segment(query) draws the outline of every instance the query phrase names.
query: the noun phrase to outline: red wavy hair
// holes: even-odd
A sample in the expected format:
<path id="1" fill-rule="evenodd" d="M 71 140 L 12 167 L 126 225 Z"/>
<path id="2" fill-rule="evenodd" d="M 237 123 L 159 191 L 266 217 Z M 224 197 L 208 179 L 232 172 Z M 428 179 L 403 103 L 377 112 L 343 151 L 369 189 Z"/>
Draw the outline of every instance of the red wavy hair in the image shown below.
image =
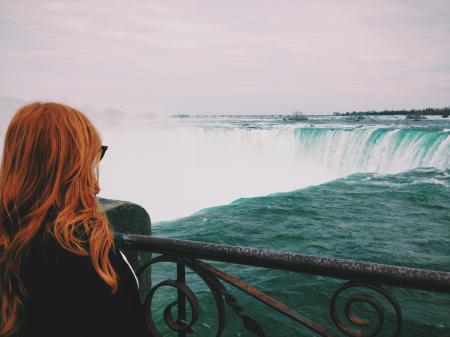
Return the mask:
<path id="1" fill-rule="evenodd" d="M 10 123 L 5 136 L 2 160 L 0 170 L 0 261 L 1 291 L 0 336 L 11 336 L 19 327 L 22 316 L 23 300 L 27 294 L 20 276 L 20 267 L 27 253 L 30 243 L 40 230 L 50 235 L 65 249 L 73 253 L 90 257 L 93 266 L 101 279 L 115 292 L 118 286 L 117 275 L 109 259 L 109 252 L 113 245 L 113 233 L 107 218 L 97 203 L 95 194 L 99 193 L 98 174 L 98 163 L 100 159 L 101 138 L 95 128 L 85 115 L 73 108 L 59 103 L 41 103 L 37 102 L 25 106 L 18 110 Z"/>

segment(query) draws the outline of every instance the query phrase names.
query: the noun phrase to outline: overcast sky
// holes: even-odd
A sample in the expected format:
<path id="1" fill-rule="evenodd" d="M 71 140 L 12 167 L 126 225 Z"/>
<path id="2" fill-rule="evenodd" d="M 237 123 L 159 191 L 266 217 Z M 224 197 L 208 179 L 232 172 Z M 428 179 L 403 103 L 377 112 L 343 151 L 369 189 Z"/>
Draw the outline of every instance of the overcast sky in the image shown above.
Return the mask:
<path id="1" fill-rule="evenodd" d="M 381 0 L 365 1 L 247 1 L 243 0 L 199 1 L 184 0 L 174 1 L 98 1 L 0 0 L 0 96 L 16 97 L 28 100 L 56 100 L 79 106 L 88 104 L 101 108 L 112 107 L 135 113 L 178 114 L 289 113 L 297 109 L 308 113 L 396 108 L 442 107 L 450 105 L 450 1 Z"/>

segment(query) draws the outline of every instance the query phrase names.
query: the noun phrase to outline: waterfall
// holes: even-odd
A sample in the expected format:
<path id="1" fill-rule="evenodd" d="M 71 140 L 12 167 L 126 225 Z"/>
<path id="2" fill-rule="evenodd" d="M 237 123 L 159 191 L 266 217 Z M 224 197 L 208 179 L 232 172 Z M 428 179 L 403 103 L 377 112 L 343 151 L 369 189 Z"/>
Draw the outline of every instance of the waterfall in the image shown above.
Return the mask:
<path id="1" fill-rule="evenodd" d="M 298 140 L 298 155 L 306 160 L 335 171 L 345 174 L 361 172 L 396 173 L 420 167 L 434 167 L 438 169 L 444 169 L 449 167 L 450 141 L 449 133 L 445 131 L 413 128 L 386 128 L 375 127 L 363 129 L 313 128 L 300 128 L 295 130 L 295 134 Z"/>
<path id="2" fill-rule="evenodd" d="M 420 167 L 449 168 L 450 136 L 448 129 L 387 127 L 383 125 L 357 128 L 345 126 L 335 127 L 325 124 L 320 127 L 297 127 L 290 125 L 279 125 L 258 128 L 252 127 L 213 125 L 186 125 L 182 123 L 168 126 L 122 127 L 104 130 L 104 142 L 111 147 L 101 165 L 102 196 L 135 201 L 148 209 L 154 220 L 165 220 L 187 215 L 206 207 L 226 204 L 243 197 L 253 197 L 278 192 L 288 191 L 322 183 L 358 172 L 396 173 Z"/>

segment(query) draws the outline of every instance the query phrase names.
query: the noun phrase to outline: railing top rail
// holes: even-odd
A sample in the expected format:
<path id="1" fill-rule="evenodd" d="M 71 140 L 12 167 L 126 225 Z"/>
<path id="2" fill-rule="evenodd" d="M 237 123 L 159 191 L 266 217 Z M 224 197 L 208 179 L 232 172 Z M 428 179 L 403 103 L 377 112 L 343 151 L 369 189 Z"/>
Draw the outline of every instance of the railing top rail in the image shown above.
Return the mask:
<path id="1" fill-rule="evenodd" d="M 240 264 L 312 274 L 317 275 L 389 285 L 450 293 L 450 272 L 413 268 L 351 260 L 308 255 L 261 249 L 195 241 L 171 239 L 150 236 L 116 233 L 115 238 L 116 242 L 121 246 L 128 249 L 144 251 L 195 258 Z"/>

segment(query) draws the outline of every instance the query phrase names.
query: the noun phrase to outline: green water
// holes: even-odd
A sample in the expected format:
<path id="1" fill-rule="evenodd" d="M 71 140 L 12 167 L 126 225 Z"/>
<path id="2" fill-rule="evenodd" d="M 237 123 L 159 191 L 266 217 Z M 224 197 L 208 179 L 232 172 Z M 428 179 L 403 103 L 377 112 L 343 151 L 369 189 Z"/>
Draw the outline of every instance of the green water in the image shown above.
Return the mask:
<path id="1" fill-rule="evenodd" d="M 450 182 L 448 128 L 404 128 L 393 125 L 384 125 L 378 129 L 312 128 L 295 128 L 291 134 L 295 140 L 294 149 L 302 159 L 341 174 L 341 178 L 320 184 L 282 193 L 276 193 L 259 197 L 238 199 L 230 204 L 204 209 L 187 217 L 155 224 L 152 233 L 157 236 L 254 247 L 308 254 L 446 271 L 450 272 Z M 247 282 L 315 321 L 319 322 L 342 336 L 332 321 L 329 310 L 331 295 L 344 280 L 237 265 L 212 263 L 221 269 Z M 397 299 L 402 309 L 403 321 L 401 336 L 409 337 L 450 336 L 450 294 L 446 294 L 386 287 Z M 235 289 L 228 287 L 245 311 L 262 325 L 267 335 L 276 337 L 317 336 L 316 334 Z M 189 272 L 187 280 L 201 302 L 201 314 L 194 336 L 213 336 L 217 327 L 217 312 L 207 288 L 195 274 Z M 159 326 L 163 327 L 162 309 L 176 297 L 173 290 L 162 290 L 156 294 L 153 310 Z M 237 316 L 229 309 L 224 336 L 251 336 Z M 394 310 L 387 301 L 376 294 L 370 293 L 385 306 L 386 323 L 379 336 L 390 336 L 395 326 Z M 162 264 L 154 267 L 153 276 L 154 285 L 162 279 L 175 278 L 174 265 Z M 375 316 L 370 307 L 357 305 L 353 309 L 362 317 L 374 320 Z M 245 177 L 234 176 L 232 182 L 238 186 Z M 160 329 L 168 336 L 173 335 L 164 328 Z M 364 331 L 371 330 L 373 321 Z M 340 308 L 341 318 L 345 309 Z"/>
<path id="2" fill-rule="evenodd" d="M 229 205 L 206 209 L 189 217 L 155 226 L 153 235 L 272 249 L 308 254 L 450 271 L 450 170 L 419 169 L 400 174 L 383 176 L 371 174 L 357 174 L 325 184 L 287 193 L 274 194 L 270 196 L 238 200 Z M 311 318 L 333 327 L 328 310 L 331 294 L 341 281 L 333 279 L 242 266 L 220 265 L 224 270 L 244 280 Z M 390 288 L 403 308 L 404 324 L 402 336 L 442 336 L 450 331 L 450 295 L 435 293 Z M 310 332 L 237 291 L 232 291 L 246 311 L 261 323 L 269 336 L 315 336 Z M 204 289 L 198 294 L 205 313 L 197 335 L 206 336 L 215 325 L 211 309 L 204 303 L 211 303 Z M 250 336 L 231 313 L 225 336 Z M 166 276 L 167 267 L 159 267 L 154 271 L 157 277 Z M 193 278 L 194 289 L 201 289 L 200 280 Z M 388 310 L 388 318 L 392 318 L 393 312 Z"/>

